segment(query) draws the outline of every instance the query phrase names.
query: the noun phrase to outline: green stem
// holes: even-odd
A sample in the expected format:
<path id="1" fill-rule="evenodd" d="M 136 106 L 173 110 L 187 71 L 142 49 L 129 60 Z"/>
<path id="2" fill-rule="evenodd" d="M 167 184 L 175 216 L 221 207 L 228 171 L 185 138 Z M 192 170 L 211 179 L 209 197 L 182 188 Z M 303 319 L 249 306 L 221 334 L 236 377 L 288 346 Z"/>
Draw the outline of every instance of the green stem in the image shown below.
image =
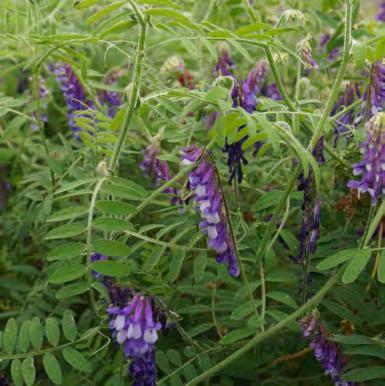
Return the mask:
<path id="1" fill-rule="evenodd" d="M 133 82 L 128 105 L 124 118 L 122 127 L 124 128 L 120 131 L 118 139 L 115 145 L 109 165 L 109 170 L 114 171 L 118 162 L 127 135 L 131 119 L 136 108 L 139 96 L 142 72 L 142 66 L 143 62 L 145 45 L 149 19 L 147 15 L 144 20 L 139 18 L 141 28 L 134 70 Z M 133 10 L 137 11 L 136 6 Z"/>
<path id="2" fill-rule="evenodd" d="M 262 301 L 261 315 L 260 315 L 262 323 L 261 324 L 261 330 L 263 333 L 264 329 L 265 320 L 266 308 L 266 289 L 265 280 L 264 269 L 262 261 L 260 261 L 259 264 L 260 273 L 261 289 L 261 303 Z"/>
<path id="3" fill-rule="evenodd" d="M 249 18 L 252 23 L 256 23 L 260 22 L 260 18 L 253 8 L 252 7 L 249 1 L 250 0 L 242 0 L 243 5 L 247 13 Z"/>
<path id="4" fill-rule="evenodd" d="M 244 345 L 225 359 L 209 369 L 185 385 L 188 386 L 196 385 L 209 377 L 211 377 L 219 371 L 229 365 L 258 344 L 273 336 L 288 325 L 290 323 L 295 321 L 299 317 L 309 310 L 313 309 L 322 299 L 326 294 L 339 280 L 342 274 L 343 269 L 341 269 L 331 278 L 324 285 L 313 298 L 310 299 L 307 303 L 303 305 L 294 312 L 264 332 L 257 334 Z"/>
<path id="5" fill-rule="evenodd" d="M 345 26 L 344 41 L 344 46 L 342 59 L 332 90 L 331 94 L 322 115 L 320 120 L 317 125 L 308 147 L 309 150 L 312 150 L 315 146 L 323 132 L 324 126 L 330 115 L 330 113 L 337 99 L 341 83 L 344 77 L 345 71 L 349 60 L 351 44 L 352 26 L 352 11 L 351 0 L 346 0 Z"/>

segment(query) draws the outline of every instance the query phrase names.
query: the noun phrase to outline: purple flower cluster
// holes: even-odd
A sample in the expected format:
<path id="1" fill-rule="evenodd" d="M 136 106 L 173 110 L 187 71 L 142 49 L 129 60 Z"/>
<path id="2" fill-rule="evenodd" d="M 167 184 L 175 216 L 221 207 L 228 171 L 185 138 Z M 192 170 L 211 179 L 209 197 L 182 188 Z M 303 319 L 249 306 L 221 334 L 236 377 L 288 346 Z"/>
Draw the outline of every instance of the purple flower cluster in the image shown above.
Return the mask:
<path id="1" fill-rule="evenodd" d="M 298 190 L 303 191 L 304 195 L 302 207 L 302 223 L 300 232 L 298 237 L 299 241 L 299 250 L 298 255 L 293 257 L 293 260 L 297 263 L 303 263 L 306 257 L 311 253 L 315 253 L 316 249 L 317 241 L 319 235 L 320 221 L 320 202 L 316 196 L 313 171 L 310 171 L 306 179 L 302 171 L 298 178 Z M 324 138 L 321 137 L 316 146 L 312 154 L 320 165 L 324 162 L 323 150 L 324 146 Z"/>
<path id="2" fill-rule="evenodd" d="M 54 70 L 57 81 L 61 89 L 67 106 L 69 117 L 69 124 L 74 134 L 75 138 L 80 139 L 79 133 L 82 129 L 75 124 L 75 113 L 82 110 L 94 109 L 94 103 L 86 98 L 84 90 L 79 80 L 73 71 L 70 65 L 66 63 L 55 65 Z"/>
<path id="3" fill-rule="evenodd" d="M 381 1 L 378 5 L 378 12 L 376 17 L 377 21 L 381 22 L 385 22 L 385 1 Z"/>
<path id="4" fill-rule="evenodd" d="M 368 102 L 369 109 L 366 113 L 368 119 L 379 112 L 382 112 L 384 107 L 385 101 L 385 66 L 383 62 L 379 61 L 373 65 L 372 74 L 371 84 L 369 90 L 364 97 L 367 98 L 371 98 Z"/>
<path id="5" fill-rule="evenodd" d="M 354 383 L 341 380 L 341 373 L 346 362 L 346 359 L 340 356 L 337 344 L 334 342 L 329 340 L 327 331 L 324 325 L 320 324 L 316 313 L 312 313 L 300 321 L 300 324 L 303 330 L 303 336 L 310 339 L 309 347 L 314 350 L 315 357 L 322 365 L 325 370 L 325 373 L 331 377 L 336 386 L 354 386 Z"/>
<path id="6" fill-rule="evenodd" d="M 121 104 L 121 93 L 117 91 L 102 90 L 99 94 L 98 98 L 101 104 L 108 104 L 108 114 L 112 119 L 115 115 L 118 108 Z M 116 85 L 118 81 L 118 78 L 121 74 L 121 70 L 116 70 L 111 72 L 105 77 L 104 82 L 105 84 L 110 86 L 112 85 Z"/>
<path id="7" fill-rule="evenodd" d="M 340 111 L 347 108 L 353 104 L 356 96 L 360 99 L 361 95 L 358 84 L 349 84 L 346 88 L 344 93 L 337 101 L 332 110 L 330 115 L 333 116 L 337 114 Z M 345 133 L 346 133 L 349 126 L 353 125 L 355 116 L 354 110 L 349 110 L 339 117 L 336 122 L 334 144 L 336 145 L 340 136 Z"/>
<path id="8" fill-rule="evenodd" d="M 380 195 L 385 193 L 385 113 L 379 113 L 372 117 L 367 126 L 367 139 L 361 146 L 362 160 L 358 163 L 353 164 L 353 176 L 361 176 L 361 181 L 353 180 L 349 181 L 348 186 L 353 189 L 357 189 L 359 194 L 368 192 L 371 197 L 372 205 L 376 204 Z"/>
<path id="9" fill-rule="evenodd" d="M 169 181 L 171 178 L 169 167 L 167 162 L 159 159 L 160 151 L 158 139 L 155 137 L 151 142 L 145 149 L 143 153 L 143 160 L 140 166 L 144 173 L 146 177 L 153 176 L 155 186 L 159 186 L 162 182 Z M 180 204 L 179 195 L 179 190 L 169 187 L 165 189 L 164 193 L 172 195 L 171 202 L 174 204 Z"/>
<path id="10" fill-rule="evenodd" d="M 189 185 L 192 192 L 195 203 L 201 214 L 202 220 L 200 224 L 200 228 L 204 233 L 208 235 L 208 245 L 217 252 L 216 262 L 227 264 L 230 276 L 238 276 L 240 271 L 238 265 L 233 241 L 229 233 L 227 219 L 224 213 L 223 204 L 222 192 L 217 182 L 215 166 L 206 153 L 197 144 L 181 150 L 181 159 L 182 165 L 191 165 L 198 161 L 198 166 L 189 173 Z"/>
<path id="11" fill-rule="evenodd" d="M 231 69 L 234 67 L 234 64 L 230 57 L 228 50 L 226 48 L 222 47 L 220 51 L 219 59 L 215 67 L 215 75 L 218 76 L 233 76 Z"/>
<path id="12" fill-rule="evenodd" d="M 109 324 L 112 336 L 116 343 L 123 346 L 123 350 L 125 358 L 130 360 L 129 373 L 133 380 L 132 386 L 156 386 L 156 372 L 155 351 L 154 346 L 158 338 L 158 331 L 162 329 L 166 329 L 166 319 L 164 311 L 156 304 L 154 298 L 145 296 L 140 293 L 136 293 L 129 288 L 120 286 L 113 282 L 110 278 L 103 275 L 92 273 L 96 279 L 101 280 L 108 290 L 112 303 L 107 310 L 110 317 Z M 106 256 L 96 253 L 91 256 L 91 262 L 103 260 L 107 260 Z"/>

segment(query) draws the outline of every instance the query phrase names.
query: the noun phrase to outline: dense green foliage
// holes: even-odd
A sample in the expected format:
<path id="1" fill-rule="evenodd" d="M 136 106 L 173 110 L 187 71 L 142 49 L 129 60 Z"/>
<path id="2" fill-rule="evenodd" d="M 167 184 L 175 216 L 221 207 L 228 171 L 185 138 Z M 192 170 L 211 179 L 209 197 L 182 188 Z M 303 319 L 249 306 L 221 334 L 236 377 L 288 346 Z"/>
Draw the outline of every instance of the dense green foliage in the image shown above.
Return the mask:
<path id="1" fill-rule="evenodd" d="M 311 353 L 298 321 L 317 308 L 319 318 L 347 362 L 342 375 L 344 380 L 370 385 L 385 385 L 385 312 L 385 255 L 381 246 L 385 205 L 382 194 L 373 206 L 368 194 L 357 194 L 346 186 L 353 179 L 352 163 L 358 161 L 368 119 L 363 112 L 373 80 L 373 66 L 385 57 L 385 23 L 376 22 L 377 2 L 353 0 L 206 0 L 2 0 L 0 6 L 0 372 L 18 385 L 131 385 L 127 361 L 110 333 L 107 309 L 112 299 L 95 272 L 109 277 L 117 284 L 156 298 L 167 314 L 168 326 L 155 345 L 158 385 L 328 385 L 334 383 Z M 215 262 L 215 254 L 207 245 L 207 236 L 199 230 L 200 217 L 191 196 L 187 175 L 193 167 L 180 166 L 180 148 L 196 143 L 208 149 L 225 202 L 225 213 L 242 274 L 231 278 L 225 265 Z M 264 59 L 268 68 L 266 84 L 277 85 L 281 99 L 259 93 L 257 107 L 250 113 L 232 101 L 233 78 L 214 73 L 222 49 L 229 51 L 237 79 L 245 79 L 252 66 Z M 321 201 L 320 233 L 316 250 L 299 263 L 293 261 L 298 254 L 304 194 L 297 186 L 298 176 L 312 178 L 312 193 Z M 77 140 L 71 131 L 66 101 L 51 66 L 68 62 L 90 102 L 73 119 L 81 131 Z M 142 171 L 143 151 L 155 136 L 159 141 L 159 160 L 168 162 L 172 179 L 156 183 Z M 225 145 L 240 143 L 248 163 L 243 166 L 243 181 L 230 184 Z M 336 112 L 331 112 L 349 82 L 362 90 L 353 102 Z M 119 93 L 122 102 L 114 115 L 100 97 L 103 91 Z M 343 135 L 335 142 L 338 118 L 348 111 L 355 112 Z M 321 138 L 325 140 L 325 162 L 319 162 L 314 151 Z M 164 190 L 171 186 L 180 195 L 177 205 Z M 108 260 L 91 263 L 90 256 L 95 252 L 108 256 Z M 306 44 L 310 44 L 316 67 L 308 64 Z M 117 70 L 117 81 L 109 85 L 105 78 Z M 331 37 L 322 48 L 318 42 L 326 32 Z M 218 112 L 214 125 L 207 124 L 211 113 Z M 42 96 L 41 86 L 49 91 Z"/>

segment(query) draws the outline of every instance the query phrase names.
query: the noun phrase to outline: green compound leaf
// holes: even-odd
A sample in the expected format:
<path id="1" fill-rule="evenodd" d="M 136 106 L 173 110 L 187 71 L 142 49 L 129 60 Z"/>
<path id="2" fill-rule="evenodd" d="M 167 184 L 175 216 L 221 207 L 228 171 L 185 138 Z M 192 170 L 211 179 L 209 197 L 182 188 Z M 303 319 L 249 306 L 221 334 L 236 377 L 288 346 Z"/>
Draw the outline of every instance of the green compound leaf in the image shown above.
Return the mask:
<path id="1" fill-rule="evenodd" d="M 19 333 L 18 344 L 18 348 L 21 352 L 25 353 L 27 351 L 30 344 L 30 339 L 29 334 L 31 322 L 27 320 L 28 321 L 24 321 L 20 329 Z"/>
<path id="2" fill-rule="evenodd" d="M 79 282 L 81 283 L 76 283 L 68 285 L 58 290 L 56 294 L 56 298 L 59 299 L 63 299 L 82 294 L 82 293 L 86 292 L 89 288 L 89 287 L 88 283 L 84 282 Z"/>
<path id="3" fill-rule="evenodd" d="M 125 244 L 121 242 L 117 241 L 109 240 L 98 240 L 93 243 L 93 250 L 104 255 L 112 257 L 123 257 L 127 256 L 130 252 L 130 248 Z"/>
<path id="4" fill-rule="evenodd" d="M 124 276 L 128 274 L 130 270 L 131 267 L 125 264 L 113 261 L 97 261 L 92 264 L 92 269 L 101 274 L 109 276 L 118 277 Z"/>
<path id="5" fill-rule="evenodd" d="M 46 240 L 57 239 L 67 238 L 76 236 L 82 234 L 86 229 L 85 225 L 83 224 L 71 223 L 73 224 L 67 224 L 59 226 L 51 230 L 45 237 Z"/>
<path id="6" fill-rule="evenodd" d="M 40 319 L 38 317 L 34 317 L 30 323 L 29 334 L 32 346 L 37 350 L 40 350 L 43 344 L 43 332 L 42 327 L 40 323 Z"/>

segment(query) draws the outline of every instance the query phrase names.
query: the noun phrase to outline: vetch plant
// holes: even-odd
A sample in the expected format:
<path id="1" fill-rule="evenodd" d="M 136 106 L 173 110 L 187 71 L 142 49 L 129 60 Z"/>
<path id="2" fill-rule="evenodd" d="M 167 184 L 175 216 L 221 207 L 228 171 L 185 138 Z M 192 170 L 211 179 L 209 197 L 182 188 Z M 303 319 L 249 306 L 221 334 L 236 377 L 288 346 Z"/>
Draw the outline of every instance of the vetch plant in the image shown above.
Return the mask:
<path id="1" fill-rule="evenodd" d="M 43 2 L 6 2 L 1 5 L 0 147 L 0 384 L 21 386 L 44 385 L 162 386 L 199 385 L 380 385 L 385 376 L 384 305 L 385 257 L 383 244 L 385 207 L 384 198 L 384 71 L 383 2 L 351 0 L 310 2 L 305 0 L 289 1 L 210 0 L 206 2 L 179 0 L 78 1 L 71 2 L 47 0 Z"/>

